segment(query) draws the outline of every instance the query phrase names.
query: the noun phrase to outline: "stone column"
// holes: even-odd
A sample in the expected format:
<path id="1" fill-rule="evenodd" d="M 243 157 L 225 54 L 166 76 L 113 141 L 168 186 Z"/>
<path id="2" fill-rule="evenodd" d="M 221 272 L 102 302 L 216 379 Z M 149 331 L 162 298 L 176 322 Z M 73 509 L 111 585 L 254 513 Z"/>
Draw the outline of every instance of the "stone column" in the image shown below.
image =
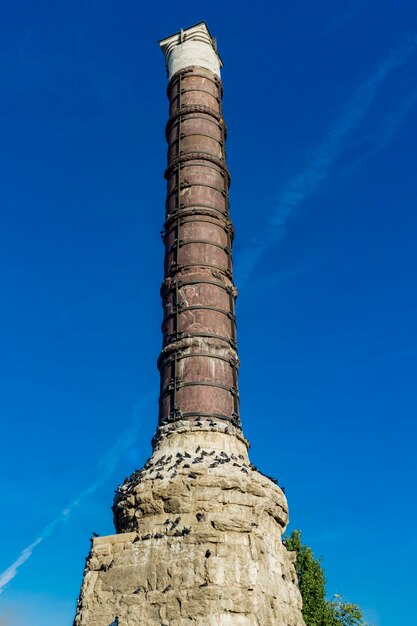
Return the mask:
<path id="1" fill-rule="evenodd" d="M 248 459 L 248 444 L 241 432 L 238 403 L 236 338 L 234 304 L 235 296 L 231 259 L 232 226 L 229 218 L 228 189 L 230 180 L 225 161 L 225 127 L 221 110 L 220 56 L 204 22 L 161 41 L 168 71 L 170 112 L 167 128 L 168 151 L 166 220 L 163 235 L 165 246 L 165 275 L 162 287 L 163 311 L 163 348 L 158 361 L 161 377 L 159 419 L 150 459 L 117 490 L 113 506 L 116 535 L 95 538 L 87 561 L 74 626 L 305 626 L 301 613 L 301 599 L 295 574 L 293 554 L 284 549 L 281 538 L 288 521 L 287 501 L 277 483 L 257 470 Z"/>
<path id="2" fill-rule="evenodd" d="M 166 129 L 168 148 L 166 218 L 163 235 L 165 244 L 165 278 L 161 291 L 164 312 L 163 329 L 163 348 L 158 363 L 161 376 L 160 410 L 157 438 L 185 425 L 240 433 L 239 405 L 237 375 L 238 364 L 234 302 L 237 294 L 232 275 L 232 253 L 233 227 L 230 220 L 228 194 L 230 179 L 225 156 L 226 127 L 222 115 L 222 85 L 220 79 L 220 59 L 205 24 L 201 24 L 163 40 L 160 44 L 165 56 L 168 73 L 169 120 Z"/>

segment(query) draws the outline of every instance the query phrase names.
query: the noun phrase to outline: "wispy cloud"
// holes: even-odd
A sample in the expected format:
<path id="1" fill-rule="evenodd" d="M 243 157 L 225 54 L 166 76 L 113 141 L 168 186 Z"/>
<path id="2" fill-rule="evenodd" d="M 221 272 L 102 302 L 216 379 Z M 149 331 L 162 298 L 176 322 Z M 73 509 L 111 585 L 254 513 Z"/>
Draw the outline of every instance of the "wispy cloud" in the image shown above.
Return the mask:
<path id="1" fill-rule="evenodd" d="M 286 233 L 289 220 L 294 217 L 300 205 L 314 194 L 327 178 L 332 167 L 346 148 L 350 137 L 360 124 L 370 109 L 377 95 L 378 91 L 392 72 L 410 61 L 417 54 L 417 33 L 408 38 L 406 42 L 389 53 L 359 86 L 353 93 L 346 104 L 342 107 L 335 121 L 327 130 L 322 140 L 313 153 L 309 164 L 292 179 L 279 197 L 268 220 L 267 231 L 249 244 L 242 252 L 239 262 L 239 283 L 244 283 L 266 250 L 279 241 Z M 399 111 L 399 117 L 403 117 L 414 101 L 414 95 L 404 110 Z M 396 120 L 391 120 L 392 130 L 396 128 Z M 392 134 L 387 134 L 385 140 L 390 138 Z"/>
<path id="2" fill-rule="evenodd" d="M 381 126 L 372 138 L 372 144 L 369 148 L 364 150 L 351 164 L 343 168 L 343 171 L 337 179 L 346 178 L 350 176 L 367 161 L 372 158 L 388 145 L 394 139 L 405 119 L 409 115 L 411 111 L 417 104 L 417 89 L 415 89 L 401 100 L 396 108 L 384 116 Z"/>
<path id="3" fill-rule="evenodd" d="M 20 567 L 29 559 L 32 554 L 34 550 L 41 542 L 45 536 L 43 532 L 38 538 L 24 549 L 16 560 L 5 570 L 4 570 L 0 576 L 0 593 L 2 593 L 4 588 L 16 575 Z"/>
<path id="4" fill-rule="evenodd" d="M 29 560 L 35 550 L 46 538 L 50 536 L 58 525 L 62 522 L 66 521 L 74 510 L 87 496 L 91 495 L 104 484 L 108 480 L 115 470 L 119 460 L 124 452 L 133 446 L 137 439 L 144 408 L 149 402 L 153 398 L 153 394 L 148 393 L 135 406 L 132 413 L 132 422 L 130 428 L 126 430 L 106 454 L 100 459 L 99 466 L 102 472 L 99 478 L 84 490 L 63 509 L 56 518 L 51 521 L 40 533 L 38 537 L 26 547 L 22 551 L 16 560 L 6 569 L 0 575 L 0 594 L 3 592 L 8 583 L 16 577 L 21 566 Z"/>

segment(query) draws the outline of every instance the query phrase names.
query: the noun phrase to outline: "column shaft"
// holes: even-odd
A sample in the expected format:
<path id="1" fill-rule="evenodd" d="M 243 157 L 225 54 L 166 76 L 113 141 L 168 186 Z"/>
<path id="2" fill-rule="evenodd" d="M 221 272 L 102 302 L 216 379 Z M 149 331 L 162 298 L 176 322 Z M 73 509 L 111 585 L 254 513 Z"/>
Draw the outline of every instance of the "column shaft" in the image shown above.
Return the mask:
<path id="1" fill-rule="evenodd" d="M 233 227 L 230 220 L 228 195 L 230 176 L 227 169 L 225 149 L 226 129 L 222 115 L 222 84 L 217 75 L 205 68 L 193 66 L 181 70 L 173 75 L 168 85 L 169 119 L 166 129 L 168 148 L 166 218 L 163 234 L 165 246 L 164 279 L 161 290 L 164 315 L 162 324 L 163 348 L 158 361 L 161 378 L 158 436 L 186 419 L 192 426 L 216 427 L 222 424 L 234 430 L 240 430 L 238 385 L 238 361 L 236 341 L 235 301 L 237 292 L 233 283 L 232 264 Z"/>

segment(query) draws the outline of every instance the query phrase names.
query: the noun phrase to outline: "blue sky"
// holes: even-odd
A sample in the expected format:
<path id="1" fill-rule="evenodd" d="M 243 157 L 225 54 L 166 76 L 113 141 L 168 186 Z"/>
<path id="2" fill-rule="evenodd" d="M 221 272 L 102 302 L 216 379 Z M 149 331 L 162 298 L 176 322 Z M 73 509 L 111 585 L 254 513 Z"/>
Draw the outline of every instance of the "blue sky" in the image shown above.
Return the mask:
<path id="1" fill-rule="evenodd" d="M 236 229 L 234 256 L 238 288 L 238 335 L 241 361 L 240 382 L 242 418 L 253 462 L 287 488 L 292 527 L 301 528 L 305 541 L 323 558 L 330 593 L 341 593 L 362 606 L 373 626 L 395 626 L 414 623 L 416 535 L 417 355 L 417 213 L 417 7 L 414 0 L 289 2 L 198 6 L 192 2 L 141 4 L 133 1 L 17 2 L 0 5 L 0 220 L 1 309 L 0 413 L 2 417 L 1 491 L 0 618 L 1 626 L 70 626 L 92 532 L 113 533 L 111 506 L 114 488 L 148 457 L 157 415 L 158 375 L 155 362 L 161 345 L 159 285 L 162 279 L 163 250 L 159 235 L 164 213 L 165 122 L 167 117 L 166 76 L 157 40 L 203 19 L 217 38 L 224 63 L 224 111 L 229 130 L 228 163 L 232 174 L 231 209 Z"/>

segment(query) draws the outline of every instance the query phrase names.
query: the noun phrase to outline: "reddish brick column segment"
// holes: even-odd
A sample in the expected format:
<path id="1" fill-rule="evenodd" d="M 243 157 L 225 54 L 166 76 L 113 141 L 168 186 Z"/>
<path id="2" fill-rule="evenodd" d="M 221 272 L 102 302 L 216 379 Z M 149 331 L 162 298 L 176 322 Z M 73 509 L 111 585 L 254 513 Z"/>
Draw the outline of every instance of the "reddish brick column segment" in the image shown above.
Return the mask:
<path id="1" fill-rule="evenodd" d="M 166 217 L 163 234 L 165 246 L 164 279 L 161 289 L 163 309 L 163 348 L 158 360 L 161 382 L 157 439 L 165 432 L 184 426 L 185 421 L 193 427 L 224 428 L 231 432 L 240 432 L 239 404 L 237 379 L 239 365 L 236 342 L 235 301 L 237 292 L 233 282 L 231 249 L 233 237 L 233 227 L 229 217 L 228 193 L 230 178 L 226 165 L 225 146 L 226 130 L 222 115 L 222 85 L 220 79 L 209 70 L 193 66 L 180 71 L 172 77 L 168 85 L 169 119 L 166 130 L 168 149 Z"/>

